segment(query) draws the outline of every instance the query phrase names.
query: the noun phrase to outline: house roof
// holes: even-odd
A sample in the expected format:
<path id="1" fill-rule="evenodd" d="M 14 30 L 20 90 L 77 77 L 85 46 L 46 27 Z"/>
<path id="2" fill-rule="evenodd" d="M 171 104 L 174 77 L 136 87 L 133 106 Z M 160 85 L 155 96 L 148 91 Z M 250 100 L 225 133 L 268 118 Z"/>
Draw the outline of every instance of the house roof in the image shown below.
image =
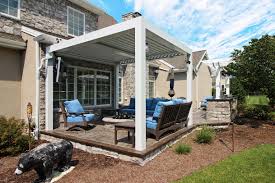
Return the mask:
<path id="1" fill-rule="evenodd" d="M 0 38 L 3 38 L 15 41 L 21 42 L 25 42 L 21 36 L 19 35 L 10 34 L 2 32 L 0 32 Z"/>
<path id="2" fill-rule="evenodd" d="M 68 0 L 75 4 L 92 12 L 96 14 L 101 15 L 108 14 L 105 11 L 90 3 L 89 1 L 85 0 Z"/>
<path id="3" fill-rule="evenodd" d="M 203 58 L 203 57 L 207 51 L 205 50 L 199 50 L 201 51 L 196 51 L 192 53 L 192 57 L 193 67 L 196 68 L 199 63 Z"/>
<path id="4" fill-rule="evenodd" d="M 26 43 L 21 36 L 17 35 L 10 34 L 2 32 L 0 32 L 0 46 L 1 46 L 14 49 L 19 49 L 21 50 L 26 48 Z"/>

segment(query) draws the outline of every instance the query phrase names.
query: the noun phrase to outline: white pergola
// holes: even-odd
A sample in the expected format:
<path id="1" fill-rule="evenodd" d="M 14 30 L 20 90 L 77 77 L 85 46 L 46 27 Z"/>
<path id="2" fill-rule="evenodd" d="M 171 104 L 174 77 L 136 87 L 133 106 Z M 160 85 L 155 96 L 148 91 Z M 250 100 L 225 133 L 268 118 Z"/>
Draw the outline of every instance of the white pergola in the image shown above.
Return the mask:
<path id="1" fill-rule="evenodd" d="M 224 68 L 225 67 L 229 64 L 233 62 L 234 61 L 230 58 L 224 58 L 222 59 L 218 59 L 204 60 L 203 62 L 209 66 L 210 66 L 213 77 L 215 77 L 216 87 L 216 94 L 215 98 L 218 99 L 222 98 L 221 97 L 221 72 Z M 226 95 L 230 95 L 230 77 L 226 77 L 225 79 L 225 83 Z"/>
<path id="2" fill-rule="evenodd" d="M 68 40 L 53 45 L 47 48 L 47 55 L 46 53 L 47 65 L 46 92 L 46 130 L 53 130 L 53 66 L 54 58 L 64 56 L 81 60 L 89 61 L 113 65 L 116 71 L 115 88 L 115 104 L 118 105 L 118 82 L 119 66 L 121 62 L 132 60 L 135 62 L 135 127 L 135 150 L 142 151 L 146 149 L 146 66 L 146 60 L 150 60 L 167 57 L 171 57 L 183 54 L 187 54 L 189 60 L 187 76 L 187 100 L 192 101 L 192 81 L 193 77 L 192 58 L 192 50 L 178 40 L 171 37 L 149 24 L 143 17 L 139 17 L 111 26 Z M 192 127 L 192 114 L 190 111 L 188 124 Z"/>

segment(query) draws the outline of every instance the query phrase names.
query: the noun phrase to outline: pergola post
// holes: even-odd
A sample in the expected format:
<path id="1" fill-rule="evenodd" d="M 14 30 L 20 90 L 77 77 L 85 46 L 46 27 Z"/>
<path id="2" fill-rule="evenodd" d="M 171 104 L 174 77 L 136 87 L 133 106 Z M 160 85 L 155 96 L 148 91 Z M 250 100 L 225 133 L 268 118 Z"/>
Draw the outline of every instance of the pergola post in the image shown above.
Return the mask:
<path id="1" fill-rule="evenodd" d="M 46 112 L 45 121 L 45 130 L 50 131 L 48 130 L 53 130 L 53 68 L 54 60 L 52 54 L 48 53 L 48 49 L 46 52 L 46 72 L 45 93 L 46 91 L 45 100 L 45 114 Z"/>
<path id="2" fill-rule="evenodd" d="M 115 108 L 118 109 L 119 107 L 119 70 L 120 64 L 117 64 L 115 67 L 115 102 L 114 100 L 115 104 Z"/>
<path id="3" fill-rule="evenodd" d="M 146 101 L 145 103 L 146 96 L 145 98 L 146 90 L 146 55 L 145 51 L 146 39 L 146 33 L 143 18 L 141 18 L 137 23 L 135 29 L 135 149 L 139 151 L 145 150 L 146 148 Z"/>
<path id="4" fill-rule="evenodd" d="M 221 73 L 220 68 L 217 69 L 216 80 L 216 97 L 214 98 L 219 99 L 220 99 L 221 91 Z"/>
<path id="5" fill-rule="evenodd" d="M 193 79 L 193 68 L 192 57 L 192 53 L 189 58 L 189 63 L 187 65 L 188 69 L 187 67 L 187 101 L 190 102 L 192 101 L 192 94 L 193 90 L 192 92 L 193 86 L 192 87 Z M 188 127 L 192 127 L 193 125 L 193 120 L 192 109 L 192 105 L 191 107 L 188 118 Z"/>
<path id="6" fill-rule="evenodd" d="M 226 78 L 226 82 L 225 80 L 226 84 L 225 82 L 226 91 L 226 95 L 229 96 L 230 94 L 230 78 L 228 75 Z"/>

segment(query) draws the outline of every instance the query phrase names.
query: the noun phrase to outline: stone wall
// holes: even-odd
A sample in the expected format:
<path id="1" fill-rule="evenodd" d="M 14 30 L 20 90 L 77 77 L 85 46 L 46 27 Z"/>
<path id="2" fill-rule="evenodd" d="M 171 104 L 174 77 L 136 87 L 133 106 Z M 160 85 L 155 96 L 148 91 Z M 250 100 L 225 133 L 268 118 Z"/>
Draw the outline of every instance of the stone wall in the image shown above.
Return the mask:
<path id="1" fill-rule="evenodd" d="M 213 100 L 209 100 L 208 103 L 206 117 L 207 122 L 210 123 L 227 123 L 231 122 L 232 103 L 234 101 L 231 99 L 219 99 L 215 100 L 215 99 Z"/>
<path id="2" fill-rule="evenodd" d="M 84 13 L 85 15 L 85 32 L 87 33 L 96 30 L 97 28 L 98 15 L 95 14 L 85 9 L 74 4 L 67 0 L 21 0 L 21 4 L 20 21 L 12 18 L 8 18 L 4 16 L 0 17 L 1 21 L 0 22 L 0 32 L 10 33 L 11 34 L 20 35 L 21 26 L 26 26 L 37 30 L 43 32 L 66 38 L 69 38 L 67 31 L 67 7 L 69 6 Z"/>
<path id="3" fill-rule="evenodd" d="M 3 16 L 0 16 L 0 32 L 9 33 L 7 34 L 21 35 L 21 26 L 20 22 L 12 19 L 7 18 Z"/>
<path id="4" fill-rule="evenodd" d="M 135 96 L 135 65 L 134 63 L 132 64 L 126 64 L 128 65 L 124 66 L 123 73 L 123 97 L 123 104 L 128 105 L 130 101 L 130 98 Z M 148 66 L 150 65 L 147 63 L 145 73 L 146 71 L 146 96 L 150 95 L 149 94 L 149 79 L 150 73 L 153 73 L 152 68 Z"/>

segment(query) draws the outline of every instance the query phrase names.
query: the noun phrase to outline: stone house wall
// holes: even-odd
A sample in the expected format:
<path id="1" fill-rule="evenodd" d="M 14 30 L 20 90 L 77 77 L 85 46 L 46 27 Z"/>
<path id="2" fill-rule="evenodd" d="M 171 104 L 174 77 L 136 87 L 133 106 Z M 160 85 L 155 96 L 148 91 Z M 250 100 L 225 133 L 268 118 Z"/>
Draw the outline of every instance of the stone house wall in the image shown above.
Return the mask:
<path id="1" fill-rule="evenodd" d="M 128 64 L 124 66 L 123 73 L 123 88 L 122 86 L 123 93 L 122 91 L 123 95 L 122 103 L 126 105 L 128 105 L 130 101 L 130 98 L 135 96 L 135 65 L 134 63 L 132 64 Z M 146 96 L 150 95 L 149 94 L 149 79 L 152 72 L 153 74 L 153 68 L 149 67 L 149 63 L 147 63 L 146 68 Z"/>
<path id="2" fill-rule="evenodd" d="M 78 6 L 67 0 L 21 0 L 21 7 L 20 18 L 19 20 L 11 18 L 6 17 L 3 15 L 0 16 L 0 32 L 3 32 L 17 35 L 21 35 L 21 26 L 24 26 L 32 28 L 42 32 L 44 32 L 65 38 L 70 38 L 67 33 L 67 7 L 69 6 L 75 9 L 80 11 L 85 14 L 85 32 L 87 33 L 96 30 L 97 28 L 98 15 L 95 14 L 83 8 Z"/>

